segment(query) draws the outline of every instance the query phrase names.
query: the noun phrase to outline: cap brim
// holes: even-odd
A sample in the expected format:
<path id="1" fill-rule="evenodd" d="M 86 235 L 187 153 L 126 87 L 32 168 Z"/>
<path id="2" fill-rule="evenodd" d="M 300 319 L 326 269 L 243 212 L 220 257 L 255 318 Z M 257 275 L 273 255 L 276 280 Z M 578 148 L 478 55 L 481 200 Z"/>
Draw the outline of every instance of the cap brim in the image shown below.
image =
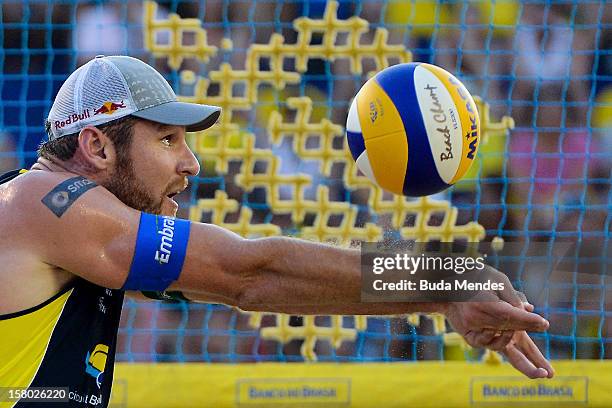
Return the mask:
<path id="1" fill-rule="evenodd" d="M 221 107 L 206 105 L 174 101 L 141 110 L 131 114 L 134 116 L 152 121 L 169 125 L 185 126 L 188 132 L 200 131 L 209 128 L 216 122 L 220 115 L 221 111 Z"/>

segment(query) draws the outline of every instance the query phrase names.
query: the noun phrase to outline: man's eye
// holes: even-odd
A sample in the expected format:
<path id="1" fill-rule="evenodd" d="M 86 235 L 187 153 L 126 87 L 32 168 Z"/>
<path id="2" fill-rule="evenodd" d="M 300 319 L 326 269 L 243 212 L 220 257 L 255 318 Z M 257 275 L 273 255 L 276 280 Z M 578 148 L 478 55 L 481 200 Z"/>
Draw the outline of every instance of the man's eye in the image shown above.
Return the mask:
<path id="1" fill-rule="evenodd" d="M 163 144 L 167 145 L 165 146 L 170 146 L 171 144 L 172 138 L 171 136 L 167 136 L 165 137 L 161 140 Z"/>

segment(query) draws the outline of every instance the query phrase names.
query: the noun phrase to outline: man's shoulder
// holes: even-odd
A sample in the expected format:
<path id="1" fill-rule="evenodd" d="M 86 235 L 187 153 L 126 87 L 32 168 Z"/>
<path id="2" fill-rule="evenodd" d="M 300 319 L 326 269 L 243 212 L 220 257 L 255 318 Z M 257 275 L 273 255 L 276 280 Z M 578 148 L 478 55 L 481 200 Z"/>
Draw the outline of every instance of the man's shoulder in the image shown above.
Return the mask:
<path id="1" fill-rule="evenodd" d="M 126 206 L 107 190 L 93 181 L 75 173 L 38 170 L 31 170 L 0 186 L 0 234 L 7 237 L 0 245 L 0 263 L 5 258 L 17 259 L 11 269 L 22 272 L 29 271 L 31 276 L 55 276 L 49 269 L 58 268 L 105 287 L 119 287 L 125 279 L 124 272 L 128 270 L 140 215 L 137 211 Z"/>
<path id="2" fill-rule="evenodd" d="M 40 218 L 46 218 L 53 215 L 60 217 L 67 211 L 76 200 L 86 192 L 97 186 L 96 183 L 79 174 L 67 172 L 36 170 L 30 170 L 13 176 L 0 185 L 0 217 L 6 221 L 0 223 L 0 230 L 7 228 L 20 227 L 27 228 L 29 224 L 41 222 Z"/>
<path id="3" fill-rule="evenodd" d="M 82 177 L 78 174 L 66 171 L 29 170 L 15 170 L 5 174 L 7 179 L 5 184 L 9 183 L 21 186 L 32 188 L 39 186 L 45 187 L 53 183 L 75 177 Z M 4 179 L 0 178 L 0 183 L 1 185 Z"/>
<path id="4" fill-rule="evenodd" d="M 61 181 L 74 177 L 79 177 L 79 175 L 71 172 L 64 172 L 37 170 L 28 170 L 22 169 L 20 170 L 14 170 L 0 175 L 0 188 L 5 189 L 10 189 L 13 194 L 18 193 L 32 193 L 39 189 L 43 189 Z"/>
<path id="5" fill-rule="evenodd" d="M 39 200 L 44 199 L 48 194 L 59 193 L 64 195 L 72 192 L 76 189 L 86 186 L 90 188 L 95 187 L 96 183 L 84 176 L 75 173 L 64 171 L 60 172 L 56 171 L 31 170 L 29 171 L 22 171 L 15 176 L 11 177 L 7 173 L 7 180 L 2 183 L 0 179 L 0 191 L 4 190 L 6 198 L 5 203 L 10 207 L 15 205 L 22 209 L 29 202 L 40 202 Z M 2 208 L 0 205 L 0 212 Z"/>
<path id="6" fill-rule="evenodd" d="M 54 174 L 42 171 L 13 171 L 0 176 L 0 225 L 0 234 L 3 238 L 0 242 L 0 263 L 4 264 L 0 276 L 0 286 L 5 286 L 1 292 L 0 310 L 21 310 L 35 305 L 55 294 L 73 275 L 45 263 L 40 249 L 42 245 L 41 232 L 50 222 L 41 209 L 41 198 L 56 185 L 70 178 L 69 174 Z M 9 288 L 17 281 L 28 281 L 30 285 Z"/>
<path id="7" fill-rule="evenodd" d="M 41 199 L 52 189 L 52 186 L 60 183 L 64 180 L 69 179 L 70 175 L 66 173 L 57 173 L 42 171 L 13 171 L 0 176 L 0 186 L 0 230 L 7 228 L 14 227 L 28 221 L 34 214 L 33 209 L 39 204 Z"/>

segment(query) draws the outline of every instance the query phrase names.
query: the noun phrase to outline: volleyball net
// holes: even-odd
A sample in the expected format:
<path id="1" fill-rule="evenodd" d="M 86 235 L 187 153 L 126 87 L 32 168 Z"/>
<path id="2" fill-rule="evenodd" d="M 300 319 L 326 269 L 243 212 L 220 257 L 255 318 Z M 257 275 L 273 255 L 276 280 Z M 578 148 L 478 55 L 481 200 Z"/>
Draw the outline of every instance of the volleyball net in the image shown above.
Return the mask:
<path id="1" fill-rule="evenodd" d="M 222 117 L 210 130 L 188 135 L 203 170 L 180 199 L 180 217 L 214 223 L 246 237 L 287 235 L 345 246 L 388 239 L 417 241 L 508 241 L 525 247 L 525 255 L 534 243 L 583 242 L 599 250 L 594 265 L 585 261 L 585 254 L 575 253 L 575 264 L 592 268 L 588 274 L 577 274 L 569 281 L 557 282 L 534 268 L 546 268 L 547 260 L 523 255 L 515 283 L 551 323 L 549 332 L 532 335 L 543 352 L 564 368 L 556 386 L 573 393 L 539 391 L 535 386 L 523 380 L 501 363 L 499 354 L 469 348 L 440 315 L 366 316 L 289 316 L 269 313 L 245 313 L 222 305 L 126 301 L 119 332 L 118 365 L 113 401 L 117 406 L 141 406 L 147 395 L 158 395 L 174 387 L 186 396 L 182 407 L 205 400 L 210 405 L 313 403 L 331 405 L 368 406 L 379 402 L 403 401 L 389 395 L 389 388 L 366 388 L 373 380 L 393 385 L 392 379 L 408 376 L 404 383 L 420 391 L 419 405 L 441 403 L 441 389 L 455 384 L 463 391 L 444 401 L 454 406 L 485 403 L 556 403 L 560 401 L 596 405 L 607 399 L 597 381 L 606 381 L 601 367 L 589 360 L 606 360 L 611 353 L 607 273 L 612 197 L 610 192 L 610 163 L 612 163 L 612 59 L 609 50 L 610 8 L 604 1 L 126 1 L 82 4 L 70 1 L 2 3 L 2 98 L 0 102 L 0 169 L 29 166 L 36 158 L 35 148 L 45 138 L 42 124 L 60 84 L 78 66 L 98 54 L 128 54 L 150 63 L 170 81 L 182 101 L 205 103 L 223 107 Z M 475 97 L 482 123 L 482 143 L 470 173 L 443 194 L 413 200 L 384 193 L 358 172 L 346 147 L 344 125 L 351 99 L 372 74 L 392 64 L 421 61 L 440 65 L 460 78 Z M 535 387 L 518 396 L 486 394 L 484 389 Z M 292 389 L 313 390 L 306 400 L 290 396 Z M 212 384 L 207 397 L 195 395 L 203 380 Z M 254 390 L 270 390 L 272 398 L 260 399 Z M 333 365 L 340 362 L 368 362 L 367 366 Z M 418 361 L 414 366 L 388 363 Z"/>

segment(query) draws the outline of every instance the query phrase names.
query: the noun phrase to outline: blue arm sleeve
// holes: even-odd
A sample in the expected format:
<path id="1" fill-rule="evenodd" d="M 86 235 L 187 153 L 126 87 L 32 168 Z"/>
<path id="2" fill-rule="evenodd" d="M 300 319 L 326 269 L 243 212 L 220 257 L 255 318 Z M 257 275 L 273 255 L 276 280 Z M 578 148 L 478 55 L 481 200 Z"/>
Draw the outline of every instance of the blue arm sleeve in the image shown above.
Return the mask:
<path id="1" fill-rule="evenodd" d="M 175 281 L 179 278 L 184 262 L 189 238 L 191 222 L 173 217 L 161 216 L 145 213 L 141 213 L 140 221 L 134 254 L 128 278 L 122 288 L 124 290 L 157 291 L 164 291 Z"/>

